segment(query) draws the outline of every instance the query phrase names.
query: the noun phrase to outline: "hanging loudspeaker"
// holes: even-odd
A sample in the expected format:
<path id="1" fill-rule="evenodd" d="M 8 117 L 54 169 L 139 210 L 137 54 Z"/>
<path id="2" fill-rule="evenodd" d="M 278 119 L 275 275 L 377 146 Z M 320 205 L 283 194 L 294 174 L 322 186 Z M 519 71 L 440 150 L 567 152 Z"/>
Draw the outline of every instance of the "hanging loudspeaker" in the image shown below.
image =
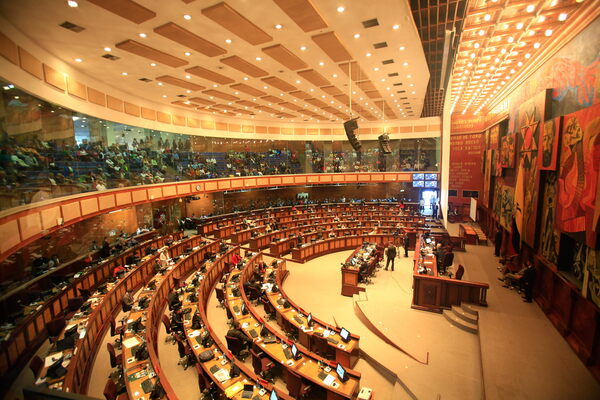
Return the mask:
<path id="1" fill-rule="evenodd" d="M 379 141 L 379 147 L 382 153 L 385 154 L 390 154 L 392 153 L 389 140 L 389 135 L 388 137 L 387 133 L 384 133 L 378 137 Z"/>
<path id="2" fill-rule="evenodd" d="M 349 141 L 355 151 L 359 152 L 362 148 L 362 146 L 354 132 L 358 128 L 357 119 L 359 118 L 355 118 L 344 122 L 344 128 Z"/>

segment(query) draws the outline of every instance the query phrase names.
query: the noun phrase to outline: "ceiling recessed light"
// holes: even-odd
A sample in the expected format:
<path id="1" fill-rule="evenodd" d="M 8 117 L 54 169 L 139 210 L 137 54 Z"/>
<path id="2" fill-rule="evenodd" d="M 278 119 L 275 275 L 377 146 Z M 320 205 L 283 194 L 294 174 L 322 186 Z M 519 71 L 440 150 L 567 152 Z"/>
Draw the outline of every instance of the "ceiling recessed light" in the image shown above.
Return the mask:
<path id="1" fill-rule="evenodd" d="M 489 21 L 491 19 L 491 15 L 489 14 L 485 14 L 484 19 L 485 21 Z"/>
<path id="2" fill-rule="evenodd" d="M 192 16 L 191 18 L 191 15 L 187 14 L 185 14 L 184 13 L 183 18 L 187 20 L 191 20 Z"/>
<path id="3" fill-rule="evenodd" d="M 509 43 L 512 43 L 514 41 L 514 37 L 510 36 L 511 37 L 507 37 L 509 38 L 507 39 Z"/>
<path id="4" fill-rule="evenodd" d="M 74 61 L 80 63 L 83 61 L 81 58 L 75 58 Z"/>
<path id="5" fill-rule="evenodd" d="M 247 81 L 249 78 L 248 77 L 244 77 L 243 80 Z"/>
<path id="6" fill-rule="evenodd" d="M 70 1 L 67 1 L 68 6 L 73 8 L 78 7 L 78 5 L 77 1 L 72 0 L 68 0 Z"/>
<path id="7" fill-rule="evenodd" d="M 276 24 L 275 27 L 277 29 L 282 29 L 283 27 L 284 26 L 280 24 Z"/>
<path id="8" fill-rule="evenodd" d="M 553 31 L 552 29 L 547 29 L 545 32 L 545 36 L 549 37 L 550 36 L 552 35 Z"/>
<path id="9" fill-rule="evenodd" d="M 295 84 L 299 84 L 302 82 L 299 80 L 294 81 L 297 83 Z"/>
<path id="10" fill-rule="evenodd" d="M 534 11 L 535 10 L 535 6 L 533 5 L 529 5 L 526 7 L 526 11 L 530 13 Z"/>
<path id="11" fill-rule="evenodd" d="M 475 47 L 476 49 L 480 47 L 480 44 L 479 43 L 475 43 L 474 45 L 474 49 Z"/>
<path id="12" fill-rule="evenodd" d="M 360 34 L 359 33 L 355 33 L 357 34 L 354 34 L 354 38 L 356 39 L 360 38 Z"/>
<path id="13" fill-rule="evenodd" d="M 231 44 L 232 42 L 232 40 L 231 39 L 227 39 L 224 41 L 228 44 Z"/>
<path id="14" fill-rule="evenodd" d="M 263 86 L 264 89 L 268 89 L 268 86 Z"/>
<path id="15" fill-rule="evenodd" d="M 152 67 L 156 67 L 157 64 L 155 63 L 151 63 L 150 66 Z"/>
<path id="16" fill-rule="evenodd" d="M 379 71 L 379 67 L 375 67 L 374 70 L 375 71 Z"/>
<path id="17" fill-rule="evenodd" d="M 305 46 L 301 46 L 300 49 L 302 51 L 304 51 L 308 48 Z"/>
<path id="18" fill-rule="evenodd" d="M 568 15 L 567 13 L 563 13 L 559 14 L 558 20 L 561 21 L 565 21 L 567 19 Z"/>
<path id="19" fill-rule="evenodd" d="M 337 12 L 342 13 L 345 11 L 345 7 L 341 6 L 340 6 L 338 7 L 337 8 Z"/>
<path id="20" fill-rule="evenodd" d="M 404 51 L 405 50 L 405 46 L 400 46 L 399 50 Z"/>
<path id="21" fill-rule="evenodd" d="M 122 72 L 123 77 L 124 76 L 127 76 L 129 74 L 126 72 Z"/>
<path id="22" fill-rule="evenodd" d="M 396 30 L 399 29 L 400 25 L 398 24 L 396 24 L 392 26 L 392 29 Z"/>
<path id="23" fill-rule="evenodd" d="M 216 88 L 218 87 L 218 84 L 213 84 L 213 87 Z"/>
<path id="24" fill-rule="evenodd" d="M 540 47 L 542 45 L 538 42 L 534 43 L 534 48 L 536 48 L 536 49 Z"/>
<path id="25" fill-rule="evenodd" d="M 109 47 L 104 47 L 104 51 L 109 52 L 110 52 L 113 50 Z"/>
<path id="26" fill-rule="evenodd" d="M 191 90 L 186 90 L 186 93 L 190 94 L 191 92 Z"/>
<path id="27" fill-rule="evenodd" d="M 371 56 L 371 52 L 370 54 L 369 52 L 365 54 L 366 57 L 370 57 Z"/>
<path id="28" fill-rule="evenodd" d="M 159 86 L 163 86 L 163 82 L 159 82 L 157 83 Z"/>
<path id="29" fill-rule="evenodd" d="M 185 54 L 184 52 L 185 56 L 191 56 L 191 52 L 185 52 Z"/>
<path id="30" fill-rule="evenodd" d="M 333 78 L 337 78 L 339 76 L 337 74 L 333 74 L 332 76 Z"/>
<path id="31" fill-rule="evenodd" d="M 478 31 L 478 34 L 481 36 L 483 36 L 485 33 L 486 32 L 482 29 Z"/>
<path id="32" fill-rule="evenodd" d="M 263 59 L 260 57 L 256 57 L 256 59 L 255 57 L 256 61 L 260 61 Z"/>
<path id="33" fill-rule="evenodd" d="M 409 63 L 408 62 L 404 62 L 403 65 L 404 67 L 405 65 L 405 67 L 409 65 Z"/>
<path id="34" fill-rule="evenodd" d="M 407 78 L 412 78 L 412 76 L 413 75 L 409 74 L 408 73 Z"/>
<path id="35" fill-rule="evenodd" d="M 147 36 L 147 34 L 145 33 L 139 33 L 139 37 L 144 38 L 148 37 Z"/>
<path id="36" fill-rule="evenodd" d="M 546 16 L 540 15 L 538 18 L 538 22 L 540 23 L 544 22 L 546 18 L 544 17 Z"/>
<path id="37" fill-rule="evenodd" d="M 324 62 L 319 62 L 320 67 L 321 66 L 324 66 Z"/>
<path id="38" fill-rule="evenodd" d="M 525 55 L 525 59 L 526 57 L 527 59 L 531 57 L 531 54 L 530 53 L 526 53 Z"/>
<path id="39" fill-rule="evenodd" d="M 185 75 L 186 80 L 187 79 L 191 79 L 191 76 L 189 75 Z"/>

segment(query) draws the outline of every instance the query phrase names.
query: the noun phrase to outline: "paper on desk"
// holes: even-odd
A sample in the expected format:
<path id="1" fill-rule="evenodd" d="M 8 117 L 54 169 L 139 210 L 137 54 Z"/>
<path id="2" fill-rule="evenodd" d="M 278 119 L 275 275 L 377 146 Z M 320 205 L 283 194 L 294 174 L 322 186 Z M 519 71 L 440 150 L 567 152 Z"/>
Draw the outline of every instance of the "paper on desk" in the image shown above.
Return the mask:
<path id="1" fill-rule="evenodd" d="M 326 378 L 323 381 L 325 385 L 331 386 L 335 381 L 334 375 L 328 374 Z"/>
<path id="2" fill-rule="evenodd" d="M 53 363 L 62 357 L 63 357 L 63 352 L 59 352 L 57 353 L 53 353 L 49 355 L 45 358 L 45 366 L 46 368 L 50 367 Z"/>
<path id="3" fill-rule="evenodd" d="M 228 371 L 224 369 L 221 369 L 214 374 L 214 375 L 217 380 L 222 383 L 230 379 L 229 371 Z"/>
<path id="4" fill-rule="evenodd" d="M 126 347 L 127 348 L 131 348 L 135 346 L 140 344 L 140 342 L 138 338 L 136 337 L 130 337 L 130 338 L 123 340 L 122 345 Z"/>
<path id="5" fill-rule="evenodd" d="M 188 337 L 193 338 L 197 336 L 199 336 L 200 332 L 199 330 L 195 330 L 188 334 Z"/>
<path id="6" fill-rule="evenodd" d="M 86 329 L 84 328 L 79 331 L 79 339 L 83 339 L 85 337 L 86 333 Z"/>

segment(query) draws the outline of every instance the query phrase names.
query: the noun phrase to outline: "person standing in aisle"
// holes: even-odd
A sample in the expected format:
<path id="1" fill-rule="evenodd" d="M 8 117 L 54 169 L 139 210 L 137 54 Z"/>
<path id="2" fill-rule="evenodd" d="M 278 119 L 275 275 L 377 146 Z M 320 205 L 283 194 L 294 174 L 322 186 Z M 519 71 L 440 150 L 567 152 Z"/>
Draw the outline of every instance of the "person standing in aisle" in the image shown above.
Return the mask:
<path id="1" fill-rule="evenodd" d="M 425 200 L 423 199 L 422 198 L 419 202 L 420 213 L 423 214 L 425 209 Z"/>
<path id="2" fill-rule="evenodd" d="M 385 270 L 387 271 L 391 260 L 391 270 L 394 271 L 394 260 L 397 254 L 397 252 L 396 248 L 392 242 L 390 242 L 385 252 L 387 257 L 386 265 Z"/>
<path id="3" fill-rule="evenodd" d="M 409 239 L 408 233 L 405 233 L 403 240 L 403 244 L 405 255 L 405 257 L 408 257 L 408 249 L 410 240 Z"/>
<path id="4" fill-rule="evenodd" d="M 502 232 L 500 226 L 496 226 L 496 232 L 494 238 L 495 251 L 494 253 L 496 257 L 500 257 L 500 252 L 502 244 Z"/>

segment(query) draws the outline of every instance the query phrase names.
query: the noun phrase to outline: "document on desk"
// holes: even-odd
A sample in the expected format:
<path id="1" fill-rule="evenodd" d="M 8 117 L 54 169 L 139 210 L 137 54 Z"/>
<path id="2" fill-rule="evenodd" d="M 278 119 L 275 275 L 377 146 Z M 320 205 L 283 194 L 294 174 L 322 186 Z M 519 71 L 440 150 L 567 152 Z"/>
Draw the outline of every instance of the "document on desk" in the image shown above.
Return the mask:
<path id="1" fill-rule="evenodd" d="M 326 378 L 322 381 L 328 386 L 331 386 L 335 381 L 334 375 L 328 374 Z"/>
<path id="2" fill-rule="evenodd" d="M 123 340 L 122 344 L 125 348 L 129 348 L 128 349 L 140 344 L 140 342 L 138 338 L 136 337 L 133 337 Z"/>
<path id="3" fill-rule="evenodd" d="M 63 357 L 63 352 L 59 352 L 57 353 L 53 353 L 49 355 L 45 358 L 45 366 L 46 368 L 50 367 L 53 363 L 62 357 Z"/>
<path id="4" fill-rule="evenodd" d="M 230 379 L 230 376 L 228 371 L 224 369 L 218 369 L 220 370 L 215 373 L 214 372 L 214 377 L 221 383 L 222 383 Z"/>

